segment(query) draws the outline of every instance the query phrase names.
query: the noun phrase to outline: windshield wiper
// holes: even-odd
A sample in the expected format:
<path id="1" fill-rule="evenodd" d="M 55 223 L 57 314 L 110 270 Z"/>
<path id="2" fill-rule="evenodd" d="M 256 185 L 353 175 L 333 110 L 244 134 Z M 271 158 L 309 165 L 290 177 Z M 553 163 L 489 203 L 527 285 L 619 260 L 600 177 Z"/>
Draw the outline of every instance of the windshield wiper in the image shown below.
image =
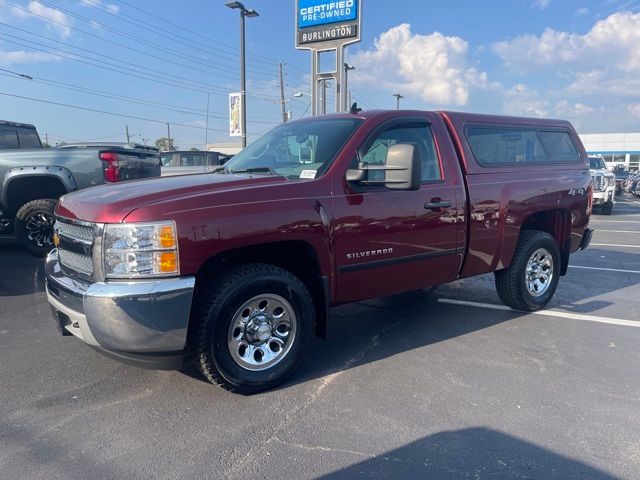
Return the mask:
<path id="1" fill-rule="evenodd" d="M 272 175 L 279 175 L 273 168 L 269 167 L 254 167 L 245 169 L 237 170 L 229 170 L 228 172 L 232 174 L 249 173 L 268 173 Z"/>

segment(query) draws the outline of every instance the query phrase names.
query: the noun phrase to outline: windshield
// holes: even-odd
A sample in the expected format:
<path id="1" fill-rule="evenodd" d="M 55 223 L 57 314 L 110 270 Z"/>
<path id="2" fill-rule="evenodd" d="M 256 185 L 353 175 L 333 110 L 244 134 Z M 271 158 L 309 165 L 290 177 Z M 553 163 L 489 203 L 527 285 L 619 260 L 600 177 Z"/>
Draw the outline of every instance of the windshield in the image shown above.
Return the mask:
<path id="1" fill-rule="evenodd" d="M 589 157 L 590 165 L 590 169 L 605 169 L 606 167 L 605 163 L 603 159 L 598 157 Z"/>
<path id="2" fill-rule="evenodd" d="M 225 164 L 227 172 L 247 172 L 282 175 L 290 179 L 314 179 L 324 174 L 346 142 L 363 120 L 355 118 L 334 118 L 311 121 L 296 122 L 279 126 L 264 135 L 238 154 Z"/>

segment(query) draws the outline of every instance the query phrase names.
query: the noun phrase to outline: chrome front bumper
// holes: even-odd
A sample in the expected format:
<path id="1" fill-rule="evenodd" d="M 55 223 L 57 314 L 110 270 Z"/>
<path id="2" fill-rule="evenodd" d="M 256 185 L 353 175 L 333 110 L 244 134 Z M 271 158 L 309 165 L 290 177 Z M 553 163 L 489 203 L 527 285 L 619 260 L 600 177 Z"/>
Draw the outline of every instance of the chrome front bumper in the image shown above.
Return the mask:
<path id="1" fill-rule="evenodd" d="M 172 279 L 98 282 L 92 283 L 69 277 L 60 266 L 57 250 L 53 250 L 46 259 L 46 292 L 55 320 L 64 334 L 71 334 L 92 346 L 107 352 L 126 361 L 128 357 L 135 362 L 135 356 L 142 356 L 143 360 L 166 354 L 175 354 L 185 350 L 190 312 L 196 277 L 183 277 Z M 151 360 L 147 366 L 154 368 Z"/>

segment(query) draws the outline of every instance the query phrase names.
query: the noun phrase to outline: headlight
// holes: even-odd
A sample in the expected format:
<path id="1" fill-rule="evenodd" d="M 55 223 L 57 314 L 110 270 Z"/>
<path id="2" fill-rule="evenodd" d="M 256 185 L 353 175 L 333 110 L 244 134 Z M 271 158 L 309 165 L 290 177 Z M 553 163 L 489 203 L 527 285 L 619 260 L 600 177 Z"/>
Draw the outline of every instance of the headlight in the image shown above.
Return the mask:
<path id="1" fill-rule="evenodd" d="M 160 277 L 178 275 L 179 271 L 178 244 L 175 224 L 172 220 L 163 222 L 120 224 L 109 224 L 105 225 L 103 245 L 104 272 L 106 277 L 111 278 Z"/>

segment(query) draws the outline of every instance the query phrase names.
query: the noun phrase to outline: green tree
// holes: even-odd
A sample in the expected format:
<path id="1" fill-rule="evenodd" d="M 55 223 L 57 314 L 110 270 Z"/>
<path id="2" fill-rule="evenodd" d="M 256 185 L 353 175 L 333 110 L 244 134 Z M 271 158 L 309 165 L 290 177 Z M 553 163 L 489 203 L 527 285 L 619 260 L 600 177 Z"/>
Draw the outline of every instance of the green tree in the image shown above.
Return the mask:
<path id="1" fill-rule="evenodd" d="M 174 142 L 174 139 L 169 139 L 166 137 L 162 137 L 155 140 L 155 146 L 161 151 L 165 152 L 170 151 L 174 151 L 178 149 Z"/>

